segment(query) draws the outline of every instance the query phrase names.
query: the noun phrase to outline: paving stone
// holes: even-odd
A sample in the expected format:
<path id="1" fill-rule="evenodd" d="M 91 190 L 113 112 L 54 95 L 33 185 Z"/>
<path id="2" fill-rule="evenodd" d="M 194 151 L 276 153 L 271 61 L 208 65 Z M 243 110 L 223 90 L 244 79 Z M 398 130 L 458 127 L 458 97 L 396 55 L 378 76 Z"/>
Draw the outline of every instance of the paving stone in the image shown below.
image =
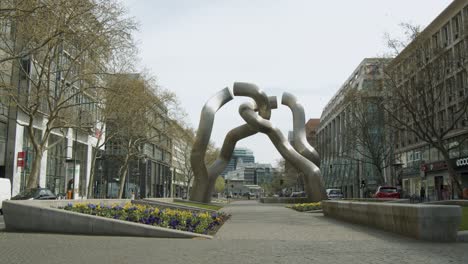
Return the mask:
<path id="1" fill-rule="evenodd" d="M 171 239 L 69 235 L 29 233 L 12 233 L 0 232 L 0 263 L 117 263 L 234 263 L 238 264 L 251 263 L 373 263 L 422 263 L 426 264 L 453 263 L 467 263 L 468 255 L 468 243 L 432 243 L 419 241 L 390 233 L 326 218 L 319 214 L 300 213 L 279 205 L 260 204 L 255 201 L 234 202 L 222 210 L 233 214 L 232 218 L 223 226 L 213 240 Z"/>

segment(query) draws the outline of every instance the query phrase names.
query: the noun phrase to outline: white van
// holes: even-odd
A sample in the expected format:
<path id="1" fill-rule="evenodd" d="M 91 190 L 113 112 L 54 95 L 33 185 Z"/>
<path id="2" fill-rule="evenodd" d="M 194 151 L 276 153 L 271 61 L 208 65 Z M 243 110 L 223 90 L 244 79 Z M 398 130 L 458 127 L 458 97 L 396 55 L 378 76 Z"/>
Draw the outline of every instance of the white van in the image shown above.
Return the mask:
<path id="1" fill-rule="evenodd" d="M 7 178 L 0 178 L 0 214 L 3 214 L 2 206 L 2 202 L 5 200 L 7 200 L 11 199 L 11 184 L 9 179 Z"/>

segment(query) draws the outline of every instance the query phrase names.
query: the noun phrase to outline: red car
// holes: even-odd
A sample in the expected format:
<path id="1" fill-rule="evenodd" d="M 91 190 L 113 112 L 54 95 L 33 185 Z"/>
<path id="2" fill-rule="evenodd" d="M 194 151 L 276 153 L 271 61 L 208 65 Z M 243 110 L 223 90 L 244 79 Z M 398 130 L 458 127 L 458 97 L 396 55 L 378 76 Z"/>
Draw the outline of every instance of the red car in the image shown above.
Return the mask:
<path id="1" fill-rule="evenodd" d="M 388 186 L 379 186 L 374 196 L 376 198 L 389 198 L 398 199 L 400 198 L 400 194 L 397 189 L 396 187 Z"/>

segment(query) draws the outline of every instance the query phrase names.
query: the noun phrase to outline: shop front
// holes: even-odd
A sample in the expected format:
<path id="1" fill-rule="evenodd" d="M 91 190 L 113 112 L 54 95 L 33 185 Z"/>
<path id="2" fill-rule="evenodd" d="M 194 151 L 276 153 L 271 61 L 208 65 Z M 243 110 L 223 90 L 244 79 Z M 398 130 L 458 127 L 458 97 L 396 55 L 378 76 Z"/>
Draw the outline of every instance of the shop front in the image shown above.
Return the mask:
<path id="1" fill-rule="evenodd" d="M 402 181 L 401 182 L 401 188 L 402 188 L 401 192 L 401 197 L 406 198 L 411 197 L 409 196 L 419 195 L 419 189 L 421 181 L 421 177 L 420 175 L 419 168 L 415 167 L 407 167 L 402 169 L 401 176 Z"/>
<path id="2" fill-rule="evenodd" d="M 444 161 L 440 161 L 421 165 L 421 173 L 424 179 L 422 185 L 425 189 L 426 196 L 428 200 L 441 200 L 450 199 L 451 195 L 453 191 L 451 187 L 449 173 L 448 175 L 447 163 Z"/>
<path id="3" fill-rule="evenodd" d="M 468 157 L 463 157 L 454 160 L 455 168 L 455 170 L 461 180 L 461 184 L 463 192 L 463 199 L 468 199 Z"/>

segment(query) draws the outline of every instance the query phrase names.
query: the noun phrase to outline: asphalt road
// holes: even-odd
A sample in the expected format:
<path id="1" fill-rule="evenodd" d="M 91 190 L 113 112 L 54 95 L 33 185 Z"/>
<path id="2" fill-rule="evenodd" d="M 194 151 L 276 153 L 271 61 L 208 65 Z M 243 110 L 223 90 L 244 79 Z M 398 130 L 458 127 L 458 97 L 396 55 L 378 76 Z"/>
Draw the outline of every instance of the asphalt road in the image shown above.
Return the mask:
<path id="1" fill-rule="evenodd" d="M 93 236 L 0 232 L 0 263 L 159 263 L 234 263 L 238 264 L 253 263 L 347 263 L 412 263 L 436 264 L 443 263 L 468 263 L 468 243 L 434 243 L 424 242 L 377 230 L 329 219 L 320 214 L 299 213 L 277 205 L 263 205 L 253 201 L 241 201 L 227 206 L 224 210 L 231 213 L 232 217 L 219 231 L 213 240 L 158 239 L 150 238 Z"/>

